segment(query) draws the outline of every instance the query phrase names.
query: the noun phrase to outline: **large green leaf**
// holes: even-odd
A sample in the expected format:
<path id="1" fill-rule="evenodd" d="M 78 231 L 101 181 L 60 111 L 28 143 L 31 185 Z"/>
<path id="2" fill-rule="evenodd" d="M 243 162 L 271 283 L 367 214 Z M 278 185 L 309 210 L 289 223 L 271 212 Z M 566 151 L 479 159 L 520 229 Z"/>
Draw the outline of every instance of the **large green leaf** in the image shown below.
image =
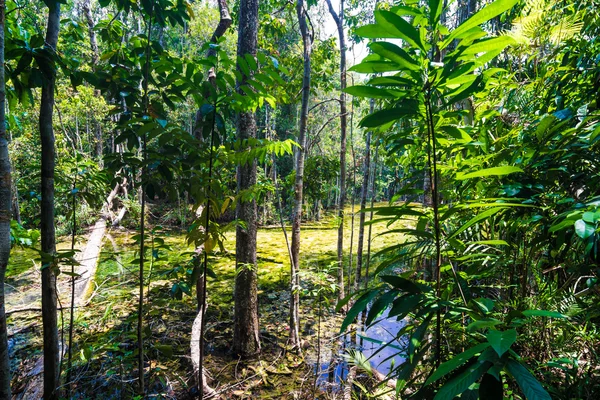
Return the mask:
<path id="1" fill-rule="evenodd" d="M 373 304 L 370 309 L 365 322 L 366 326 L 368 326 L 393 302 L 400 292 L 397 290 L 390 290 L 378 298 Z"/>
<path id="2" fill-rule="evenodd" d="M 454 237 L 461 233 L 473 225 L 490 217 L 495 214 L 504 209 L 503 207 L 497 207 L 485 211 L 479 214 L 464 224 L 453 233 L 449 238 L 449 239 Z"/>
<path id="3" fill-rule="evenodd" d="M 506 363 L 506 369 L 514 378 L 524 394 L 527 400 L 551 400 L 550 396 L 540 383 L 529 371 L 529 370 L 520 363 L 511 359 Z"/>
<path id="4" fill-rule="evenodd" d="M 420 69 L 418 64 L 408 53 L 398 46 L 392 43 L 384 42 L 372 42 L 369 46 L 372 51 L 377 54 L 394 62 L 403 67 L 413 71 L 419 71 Z"/>
<path id="5" fill-rule="evenodd" d="M 384 61 L 364 61 L 351 67 L 348 71 L 351 71 L 361 73 L 378 73 L 385 72 L 398 71 L 402 68 L 397 64 L 392 62 Z"/>
<path id="6" fill-rule="evenodd" d="M 429 21 L 431 26 L 435 27 L 439 22 L 442 11 L 444 1 L 442 0 L 430 0 L 429 5 Z"/>
<path id="7" fill-rule="evenodd" d="M 360 313 L 366 309 L 368 305 L 380 292 L 376 290 L 370 290 L 362 295 L 350 309 L 347 314 L 340 328 L 340 332 L 344 332 L 349 325 L 353 322 Z"/>
<path id="8" fill-rule="evenodd" d="M 527 317 L 539 317 L 560 318 L 567 318 L 569 317 L 561 313 L 555 311 L 541 310 L 525 310 L 521 313 Z"/>
<path id="9" fill-rule="evenodd" d="M 492 330 L 489 331 L 486 336 L 490 344 L 500 357 L 507 351 L 508 351 L 517 338 L 517 333 L 515 329 L 514 329 L 504 331 Z"/>
<path id="10" fill-rule="evenodd" d="M 480 40 L 468 46 L 461 50 L 459 60 L 465 60 L 464 56 L 470 55 L 474 55 L 480 53 L 484 53 L 495 50 L 501 50 L 508 46 L 516 43 L 515 39 L 509 36 L 504 35 L 492 38 L 488 38 Z"/>
<path id="11" fill-rule="evenodd" d="M 396 121 L 404 117 L 409 116 L 413 116 L 418 113 L 416 107 L 400 106 L 399 107 L 389 108 L 377 111 L 365 117 L 360 123 L 360 127 L 371 128 L 381 126 L 391 122 Z"/>
<path id="12" fill-rule="evenodd" d="M 488 370 L 492 364 L 486 361 L 477 361 L 460 374 L 446 383 L 438 392 L 434 398 L 434 400 L 453 400 L 458 395 L 464 392 Z"/>
<path id="13" fill-rule="evenodd" d="M 361 97 L 383 99 L 393 99 L 398 97 L 398 93 L 394 92 L 385 89 L 369 86 L 358 85 L 354 86 L 351 86 L 345 89 L 344 91 L 349 94 L 356 97 Z"/>
<path id="14" fill-rule="evenodd" d="M 440 49 L 443 49 L 451 43 L 452 41 L 463 33 L 484 23 L 510 9 L 520 1 L 518 0 L 496 0 L 496 1 L 488 5 L 472 16 L 451 32 L 439 46 Z"/>
<path id="15" fill-rule="evenodd" d="M 407 87 L 411 88 L 418 84 L 414 81 L 406 77 L 390 76 L 386 76 L 382 77 L 375 77 L 368 81 L 368 85 L 385 86 L 396 86 Z"/>
<path id="16" fill-rule="evenodd" d="M 376 23 L 380 26 L 392 36 L 384 36 L 382 37 L 397 38 L 402 39 L 412 46 L 417 47 L 424 51 L 426 50 L 421 40 L 419 33 L 416 28 L 400 16 L 390 11 L 382 10 L 378 10 L 374 12 Z M 370 37 L 374 39 L 378 37 Z"/>
<path id="17" fill-rule="evenodd" d="M 451 372 L 465 363 L 470 359 L 480 353 L 491 345 L 488 341 L 483 343 L 480 343 L 455 356 L 451 359 L 441 364 L 434 372 L 425 383 L 426 386 L 438 380 L 447 374 Z"/>
<path id="18" fill-rule="evenodd" d="M 575 232 L 580 238 L 585 239 L 589 238 L 591 236 L 595 233 L 595 226 L 587 223 L 582 219 L 578 219 L 580 220 L 575 221 L 574 228 L 575 226 Z"/>
<path id="19" fill-rule="evenodd" d="M 418 285 L 407 279 L 394 275 L 385 275 L 380 277 L 382 281 L 386 282 L 396 289 L 409 293 L 422 293 L 423 290 Z"/>
<path id="20" fill-rule="evenodd" d="M 465 173 L 457 173 L 456 178 L 458 180 L 463 180 L 472 178 L 492 176 L 498 176 L 507 175 L 512 173 L 523 172 L 522 168 L 511 166 L 503 166 L 501 167 L 495 167 L 484 169 L 477 171 L 469 173 L 463 174 Z"/>

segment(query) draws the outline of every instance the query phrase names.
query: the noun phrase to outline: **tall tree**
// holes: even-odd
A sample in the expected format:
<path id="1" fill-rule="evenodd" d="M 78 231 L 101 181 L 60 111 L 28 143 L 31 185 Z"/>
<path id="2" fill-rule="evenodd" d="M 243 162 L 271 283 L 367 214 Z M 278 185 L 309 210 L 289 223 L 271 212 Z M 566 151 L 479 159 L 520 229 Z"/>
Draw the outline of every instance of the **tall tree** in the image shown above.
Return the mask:
<path id="1" fill-rule="evenodd" d="M 303 184 L 305 159 L 307 138 L 306 138 L 311 79 L 311 64 L 312 38 L 308 29 L 306 11 L 303 0 L 297 0 L 296 8 L 299 25 L 303 43 L 303 61 L 304 67 L 302 89 L 302 99 L 300 115 L 298 141 L 300 147 L 297 151 L 296 164 L 296 170 L 294 192 L 294 205 L 292 218 L 291 271 L 290 327 L 290 344 L 295 347 L 299 346 L 299 333 L 298 329 L 299 319 L 299 291 L 300 287 L 299 274 L 299 268 L 300 262 L 299 258 L 302 209 L 303 199 Z"/>
<path id="2" fill-rule="evenodd" d="M 371 143 L 371 131 L 368 131 L 366 136 L 365 149 L 365 156 L 363 178 L 361 193 L 360 213 L 359 220 L 359 228 L 357 250 L 357 259 L 356 272 L 354 282 L 354 289 L 357 290 L 359 286 L 362 274 L 364 239 L 365 227 L 365 219 L 366 215 L 365 211 L 368 194 L 369 179 L 370 175 Z M 370 113 L 373 113 L 374 109 L 374 100 L 371 98 L 370 105 Z"/>
<path id="3" fill-rule="evenodd" d="M 45 76 L 42 88 L 39 119 L 39 126 L 41 142 L 41 251 L 49 256 L 46 260 L 53 260 L 56 252 L 54 216 L 54 184 L 55 162 L 55 140 L 53 128 L 54 94 L 55 90 L 56 68 L 52 66 L 50 76 Z M 44 400 L 50 400 L 59 399 L 57 390 L 60 371 L 59 363 L 60 353 L 57 324 L 57 304 L 56 273 L 57 267 L 55 261 L 45 261 L 42 267 L 42 308 L 44 356 Z M 60 1 L 45 1 L 49 8 L 45 46 L 52 54 L 56 54 L 60 23 Z"/>
<path id="4" fill-rule="evenodd" d="M 245 358 L 254 355 L 260 351 L 257 290 L 257 266 L 256 249 L 257 227 L 257 206 L 255 200 L 245 201 L 239 199 L 236 206 L 236 218 L 245 225 L 238 225 L 236 232 L 236 269 L 234 303 L 234 328 L 233 351 Z M 258 16 L 258 0 L 241 0 L 239 8 L 238 48 L 237 53 L 239 57 L 251 56 L 255 58 L 257 51 Z M 240 193 L 253 187 L 257 180 L 257 165 L 255 159 L 237 166 L 237 191 Z M 252 111 L 239 112 L 237 124 L 237 140 L 241 142 L 250 138 L 255 138 L 257 129 L 255 115 Z M 242 77 L 237 82 L 238 92 L 243 95 L 241 88 L 250 77 L 244 74 L 238 62 L 237 68 Z"/>
<path id="5" fill-rule="evenodd" d="M 342 299 L 344 295 L 343 254 L 344 216 L 344 209 L 346 198 L 346 172 L 347 122 L 347 116 L 346 95 L 344 91 L 346 88 L 346 49 L 344 29 L 343 25 L 344 21 L 344 1 L 340 0 L 340 10 L 338 15 L 334 9 L 331 0 L 327 0 L 329 11 L 336 24 L 339 38 L 340 56 L 340 155 L 340 192 L 338 214 L 339 223 L 337 247 L 338 269 L 338 299 Z"/>
<path id="6" fill-rule="evenodd" d="M 10 232 L 11 212 L 11 202 L 12 198 L 11 191 L 12 184 L 11 169 L 6 128 L 5 107 L 6 103 L 5 76 L 4 68 L 0 68 L 0 399 L 11 399 L 10 379 L 10 366 L 5 306 L 5 276 L 9 258 L 11 245 Z M 5 0 L 0 0 L 0 66 L 4 66 L 4 50 Z"/>

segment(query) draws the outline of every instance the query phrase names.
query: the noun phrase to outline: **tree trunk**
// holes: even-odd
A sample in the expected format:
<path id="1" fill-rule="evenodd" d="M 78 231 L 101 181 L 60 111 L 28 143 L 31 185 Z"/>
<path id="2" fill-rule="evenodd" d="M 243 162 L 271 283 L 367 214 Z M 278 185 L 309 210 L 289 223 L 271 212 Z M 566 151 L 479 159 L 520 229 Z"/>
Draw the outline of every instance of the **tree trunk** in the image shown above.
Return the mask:
<path id="1" fill-rule="evenodd" d="M 291 275 L 290 320 L 290 334 L 289 339 L 291 346 L 299 348 L 299 292 L 300 288 L 299 275 L 300 259 L 299 261 L 301 223 L 303 196 L 303 181 L 306 146 L 307 140 L 306 136 L 307 132 L 307 125 L 311 78 L 311 63 L 312 39 L 309 33 L 306 17 L 306 12 L 303 0 L 297 0 L 296 8 L 303 44 L 303 53 L 304 67 L 301 112 L 300 111 L 298 142 L 300 146 L 297 153 L 296 162 L 296 171 L 294 193 L 294 207 L 292 217 L 292 242 L 291 246 L 292 252 Z"/>
<path id="2" fill-rule="evenodd" d="M 92 68 L 95 70 L 99 60 L 99 52 L 95 29 L 95 24 L 91 10 L 90 0 L 83 0 L 82 7 L 83 14 L 85 18 L 88 30 L 91 53 L 91 60 Z M 95 154 L 99 161 L 101 167 L 103 164 L 102 156 L 103 154 L 103 149 L 102 128 L 100 123 L 94 115 L 93 122 L 95 141 Z M 100 97 L 100 91 L 96 90 L 95 95 Z"/>
<path id="3" fill-rule="evenodd" d="M 257 270 L 256 247 L 257 225 L 257 206 L 255 200 L 245 201 L 238 200 L 236 208 L 236 216 L 239 221 L 243 221 L 246 227 L 238 226 L 236 230 L 236 271 L 234 301 L 234 329 L 233 348 L 234 352 L 246 358 L 256 354 L 260 351 L 257 288 Z M 239 10 L 238 49 L 238 56 L 243 57 L 248 54 L 255 57 L 257 50 L 258 12 L 258 0 L 241 0 Z M 257 183 L 257 167 L 256 160 L 252 160 L 247 163 L 238 165 L 237 170 L 237 187 L 238 193 L 251 188 Z M 241 142 L 247 139 L 256 137 L 256 120 L 253 112 L 242 112 L 238 115 L 237 130 L 237 140 Z M 242 79 L 236 83 L 239 89 L 248 79 L 242 72 Z M 239 94 L 244 95 L 242 91 L 238 89 Z"/>
<path id="4" fill-rule="evenodd" d="M 11 189 L 12 184 L 10 158 L 9 157 L 5 115 L 6 97 L 4 68 L 0 68 L 0 75 L 0 399 L 11 399 L 11 379 L 6 317 L 5 312 L 5 293 L 4 288 L 6 271 L 11 248 L 10 231 L 10 226 L 12 211 L 11 207 L 12 199 Z M 5 0 L 0 0 L 0 65 L 4 66 L 4 37 L 5 15 Z"/>
<path id="5" fill-rule="evenodd" d="M 346 88 L 346 53 L 345 39 L 343 27 L 344 9 L 344 0 L 340 1 L 340 14 L 338 15 L 333 8 L 331 0 L 327 0 L 329 11 L 333 18 L 336 24 L 340 43 L 340 104 L 340 129 L 341 135 L 340 140 L 341 144 L 340 149 L 340 190 L 338 212 L 339 222 L 337 247 L 338 269 L 337 279 L 338 287 L 338 300 L 344 299 L 343 252 L 344 218 L 344 207 L 346 199 L 346 187 L 345 183 L 346 177 L 346 137 L 347 119 L 346 96 L 344 91 Z"/>
<path id="6" fill-rule="evenodd" d="M 357 258 L 356 273 L 354 283 L 354 290 L 358 289 L 362 276 L 363 254 L 365 225 L 365 211 L 368 194 L 368 188 L 370 173 L 370 146 L 372 133 L 368 132 L 366 136 L 366 142 L 365 157 L 363 179 L 362 185 L 359 224 L 359 229 L 357 251 Z M 373 113 L 374 105 L 373 99 L 371 100 L 370 107 L 370 113 Z"/>
<path id="7" fill-rule="evenodd" d="M 41 146 L 41 249 L 43 253 L 54 256 L 56 252 L 55 239 L 54 212 L 55 141 L 53 127 L 55 75 L 44 81 L 42 88 L 39 123 Z M 56 265 L 52 262 L 42 265 L 42 301 L 44 375 L 44 400 L 50 400 L 58 399 L 59 361 L 60 356 L 57 323 Z M 51 1 L 49 8 L 48 22 L 45 42 L 50 51 L 54 53 L 57 45 L 60 23 L 60 3 Z"/>

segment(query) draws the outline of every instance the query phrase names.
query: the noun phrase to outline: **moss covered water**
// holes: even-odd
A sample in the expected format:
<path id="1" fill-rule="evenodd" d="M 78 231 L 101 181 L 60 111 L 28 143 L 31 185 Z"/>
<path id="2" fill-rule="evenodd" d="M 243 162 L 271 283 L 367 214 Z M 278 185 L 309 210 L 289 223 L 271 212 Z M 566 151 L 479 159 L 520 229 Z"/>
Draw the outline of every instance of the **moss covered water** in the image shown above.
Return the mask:
<path id="1" fill-rule="evenodd" d="M 341 320 L 333 311 L 333 294 L 321 291 L 319 308 L 319 288 L 334 282 L 332 266 L 336 259 L 337 229 L 333 215 L 317 223 L 303 225 L 301 255 L 302 265 L 301 324 L 304 349 L 302 356 L 287 352 L 289 301 L 289 259 L 284 236 L 280 227 L 260 228 L 258 234 L 258 278 L 261 332 L 263 351 L 259 359 L 243 363 L 229 353 L 232 338 L 235 232 L 226 233 L 226 252 L 209 256 L 209 264 L 216 278 L 209 278 L 206 336 L 207 366 L 212 375 L 212 386 L 227 389 L 226 396 L 270 398 L 305 398 L 313 396 L 318 331 L 318 314 L 321 309 L 321 362 L 339 363 L 339 342 L 336 338 Z M 136 338 L 138 253 L 134 232 L 113 230 L 105 237 L 91 301 L 76 314 L 75 342 L 77 389 L 83 397 L 103 392 L 103 398 L 128 398 L 135 393 Z M 194 379 L 189 358 L 189 337 L 196 309 L 195 296 L 188 283 L 193 247 L 187 244 L 185 233 L 178 231 L 156 231 L 146 239 L 153 256 L 146 270 L 145 340 L 147 371 L 151 392 L 164 398 L 185 398 L 194 394 Z M 373 231 L 373 251 L 403 239 L 398 234 L 378 236 L 386 227 L 375 225 Z M 19 250 L 11 261 L 13 270 L 28 269 L 24 264 L 33 253 Z M 16 357 L 22 360 L 39 351 L 39 342 L 33 341 L 36 345 L 19 351 Z M 350 218 L 347 218 L 346 245 L 348 254 L 350 232 Z M 26 316 L 18 314 L 10 317 L 9 324 L 15 324 Z M 32 336 L 40 335 L 42 329 L 36 329 Z"/>

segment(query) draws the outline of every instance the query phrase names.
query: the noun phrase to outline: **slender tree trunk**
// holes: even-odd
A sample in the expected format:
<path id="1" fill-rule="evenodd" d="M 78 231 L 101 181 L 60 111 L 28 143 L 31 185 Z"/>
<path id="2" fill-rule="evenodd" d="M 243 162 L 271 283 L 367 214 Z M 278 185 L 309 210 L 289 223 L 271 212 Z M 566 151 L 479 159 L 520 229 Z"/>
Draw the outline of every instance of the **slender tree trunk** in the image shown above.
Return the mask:
<path id="1" fill-rule="evenodd" d="M 10 384 L 11 380 L 7 328 L 5 310 L 5 276 L 10 254 L 11 245 L 10 234 L 10 225 L 12 212 L 11 205 L 12 196 L 11 191 L 12 184 L 10 158 L 9 157 L 6 127 L 5 108 L 6 104 L 5 77 L 4 68 L 0 68 L 0 399 L 11 399 L 11 393 Z M 5 0 L 0 0 L 0 66 L 4 66 L 4 52 Z"/>
<path id="2" fill-rule="evenodd" d="M 341 136 L 340 139 L 340 189 L 338 213 L 339 222 L 337 248 L 338 268 L 337 281 L 339 290 L 338 293 L 338 300 L 344 298 L 343 240 L 344 230 L 344 209 L 346 198 L 346 142 L 347 118 L 346 95 L 344 91 L 346 88 L 346 52 L 345 37 L 343 28 L 344 8 L 344 0 L 340 1 L 340 15 L 336 13 L 330 0 L 327 0 L 329 11 L 335 21 L 338 31 L 340 50 L 340 127 Z"/>
<path id="3" fill-rule="evenodd" d="M 55 239 L 54 212 L 54 182 L 55 160 L 55 142 L 53 126 L 55 75 L 45 80 L 42 87 L 39 122 L 41 145 L 41 247 L 42 252 L 53 256 L 56 252 Z M 53 262 L 42 265 L 42 308 L 44 355 L 44 400 L 51 400 L 58 399 L 57 389 L 60 371 L 59 364 L 60 354 L 57 324 L 57 311 L 56 266 Z M 45 42 L 50 51 L 55 52 L 57 46 L 60 23 L 60 2 L 50 2 L 48 22 Z"/>
<path id="4" fill-rule="evenodd" d="M 99 60 L 99 52 L 95 29 L 95 22 L 92 15 L 90 0 L 82 0 L 82 9 L 84 17 L 85 18 L 88 30 L 91 53 L 91 60 L 92 68 L 95 70 Z M 99 161 L 100 165 L 102 165 L 103 146 L 102 129 L 100 122 L 97 120 L 96 116 L 93 116 L 93 122 L 95 141 L 95 154 Z M 96 90 L 95 95 L 100 97 L 100 91 Z"/>
<path id="5" fill-rule="evenodd" d="M 362 185 L 359 224 L 359 229 L 357 251 L 357 257 L 356 274 L 354 284 L 354 289 L 357 290 L 359 286 L 362 275 L 363 255 L 365 223 L 365 211 L 368 194 L 368 188 L 370 173 L 370 157 L 371 159 L 370 151 L 371 137 L 372 133 L 367 131 L 366 141 L 365 157 L 363 179 Z M 373 113 L 374 105 L 373 99 L 370 103 L 370 112 Z"/>
<path id="6" fill-rule="evenodd" d="M 299 129 L 298 142 L 300 146 L 297 153 L 296 162 L 296 171 L 294 193 L 294 207 L 292 217 L 292 242 L 291 247 L 292 251 L 291 280 L 290 319 L 290 344 L 294 347 L 299 347 L 299 292 L 300 288 L 299 275 L 300 259 L 299 261 L 301 223 L 303 196 L 303 185 L 305 157 L 307 138 L 307 125 L 311 78 L 311 66 L 312 38 L 310 35 L 306 19 L 306 12 L 303 0 L 297 0 L 296 8 L 303 44 L 303 52 L 304 68 L 301 111 L 299 120 L 300 124 Z"/>
<path id="7" fill-rule="evenodd" d="M 376 183 L 377 173 L 378 151 L 378 146 L 377 144 L 375 151 L 374 167 L 373 169 L 371 185 L 371 193 L 370 212 L 369 221 L 371 222 L 373 220 L 374 210 L 373 212 L 374 205 L 376 198 Z M 372 224 L 370 224 L 368 229 L 367 246 L 366 267 L 365 276 L 366 274 L 365 284 L 364 288 L 368 288 L 369 278 L 369 272 L 371 256 Z"/>
<path id="8" fill-rule="evenodd" d="M 234 301 L 234 328 L 233 351 L 243 357 L 249 357 L 260 352 L 257 287 L 257 269 L 256 248 L 257 226 L 257 206 L 255 200 L 242 202 L 238 200 L 236 211 L 237 219 L 245 223 L 245 227 L 238 225 L 236 232 L 236 271 Z M 238 56 L 243 57 L 247 55 L 256 56 L 257 48 L 258 14 L 258 0 L 241 0 L 239 10 L 238 49 Z M 247 163 L 238 165 L 237 170 L 237 188 L 239 193 L 252 187 L 256 184 L 257 176 L 257 167 L 256 160 L 252 160 Z M 241 141 L 256 137 L 256 122 L 254 112 L 242 112 L 238 115 L 237 130 L 237 140 Z M 242 74 L 242 79 L 237 82 L 238 88 L 245 84 L 248 77 L 244 76 L 238 64 L 238 69 Z M 240 89 L 239 93 L 244 95 Z"/>

